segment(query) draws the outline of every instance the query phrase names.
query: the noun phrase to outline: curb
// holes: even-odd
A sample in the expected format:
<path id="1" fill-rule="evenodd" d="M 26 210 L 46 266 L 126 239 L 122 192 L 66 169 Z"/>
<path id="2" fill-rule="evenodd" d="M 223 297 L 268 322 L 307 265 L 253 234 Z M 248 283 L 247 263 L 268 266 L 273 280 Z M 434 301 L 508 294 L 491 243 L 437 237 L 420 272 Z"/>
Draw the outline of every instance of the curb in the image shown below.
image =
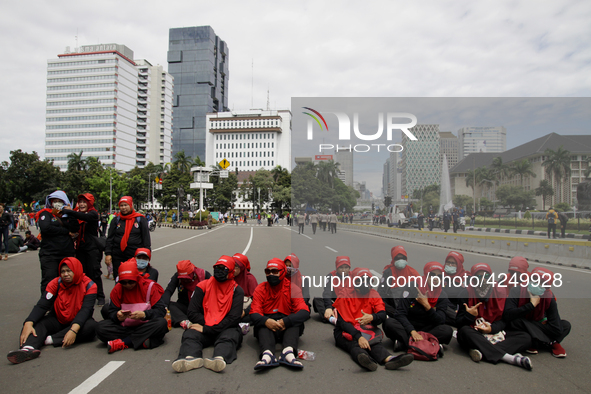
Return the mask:
<path id="1" fill-rule="evenodd" d="M 470 227 L 466 227 L 466 230 L 472 231 L 497 233 L 516 234 L 531 235 L 546 236 L 548 235 L 546 231 L 523 230 L 517 229 L 508 229 L 490 228 Z M 569 233 L 565 233 L 565 238 L 576 239 L 581 239 L 585 240 L 589 239 L 589 235 Z M 563 239 L 559 237 L 555 239 Z"/>

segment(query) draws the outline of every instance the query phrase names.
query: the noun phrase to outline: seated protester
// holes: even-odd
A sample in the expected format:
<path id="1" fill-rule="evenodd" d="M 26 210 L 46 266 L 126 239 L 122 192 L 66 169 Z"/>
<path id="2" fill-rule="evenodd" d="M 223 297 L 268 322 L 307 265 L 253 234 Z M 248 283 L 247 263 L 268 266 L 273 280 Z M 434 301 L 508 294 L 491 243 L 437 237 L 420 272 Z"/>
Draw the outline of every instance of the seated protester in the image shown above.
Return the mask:
<path id="1" fill-rule="evenodd" d="M 36 250 L 40 247 L 40 242 L 38 238 L 34 236 L 32 236 L 32 234 L 30 230 L 26 230 L 25 235 L 24 246 L 27 246 L 28 250 Z"/>
<path id="2" fill-rule="evenodd" d="M 8 248 L 7 252 L 10 253 L 18 253 L 27 251 L 28 249 L 29 248 L 24 245 L 24 241 L 23 239 L 20 235 L 20 231 L 16 228 L 12 230 L 12 233 L 7 242 Z"/>
<path id="3" fill-rule="evenodd" d="M 356 363 L 371 371 L 376 371 L 378 364 L 385 364 L 386 369 L 394 370 L 409 364 L 415 359 L 412 354 L 403 354 L 395 357 L 388 352 L 381 341 L 381 330 L 377 327 L 387 319 L 384 303 L 377 291 L 372 289 L 370 283 L 371 274 L 367 268 L 355 268 L 350 274 L 352 282 L 336 289 L 338 299 L 334 302 L 335 312 L 338 316 L 334 331 L 335 345 L 348 352 Z M 373 343 L 368 342 L 367 338 L 362 335 L 362 331 L 369 336 L 375 329 L 380 330 L 379 335 L 380 339 Z"/>
<path id="4" fill-rule="evenodd" d="M 297 287 L 291 288 L 290 280 L 285 280 L 286 272 L 286 267 L 282 260 L 274 258 L 268 261 L 265 271 L 267 281 L 260 284 L 256 288 L 251 307 L 251 321 L 254 326 L 254 336 L 258 339 L 261 359 L 255 366 L 255 370 L 279 366 L 280 364 L 299 369 L 304 368 L 303 364 L 296 359 L 299 337 L 303 334 L 305 321 L 309 319 L 309 310 L 302 297 L 301 293 Z M 282 342 L 283 349 L 278 363 L 274 355 L 275 346 L 278 341 Z"/>
<path id="5" fill-rule="evenodd" d="M 515 287 L 515 283 L 522 283 L 526 281 L 529 276 L 529 264 L 527 260 L 523 257 L 519 256 L 515 256 L 510 260 L 508 270 L 508 278 L 505 284 L 509 290 Z"/>
<path id="6" fill-rule="evenodd" d="M 290 281 L 292 285 L 297 286 L 302 294 L 304 301 L 310 309 L 310 295 L 309 286 L 303 286 L 302 279 L 302 275 L 299 269 L 300 260 L 296 255 L 292 253 L 284 259 L 284 263 L 286 266 L 286 279 Z"/>
<path id="7" fill-rule="evenodd" d="M 201 282 L 196 287 L 188 309 L 188 315 L 191 322 L 189 329 L 185 330 L 182 337 L 182 342 L 178 357 L 172 364 L 173 369 L 178 372 L 184 372 L 204 366 L 216 372 L 220 372 L 237 358 L 237 349 L 242 343 L 242 334 L 237 327 L 243 312 L 243 305 L 244 291 L 234 280 L 235 260 L 229 256 L 221 256 L 214 265 L 214 277 Z M 214 345 L 213 358 L 202 359 L 202 348 Z"/>
<path id="8" fill-rule="evenodd" d="M 151 260 L 151 253 L 150 249 L 146 248 L 138 248 L 135 253 L 135 259 L 137 263 L 137 267 L 139 272 L 145 279 L 149 279 L 155 281 L 153 282 L 158 282 L 158 278 L 159 274 L 157 270 L 151 266 L 150 262 Z"/>
<path id="9" fill-rule="evenodd" d="M 331 322 L 334 324 L 336 323 L 336 317 L 334 314 L 332 305 L 337 297 L 332 285 L 332 278 L 335 276 L 342 280 L 349 275 L 351 265 L 349 257 L 345 256 L 337 256 L 335 264 L 337 269 L 332 271 L 326 276 L 326 283 L 322 294 L 322 298 L 313 298 L 313 305 L 314 311 L 318 313 L 321 317 L 322 321 L 326 323 Z M 335 285 L 338 284 L 335 280 Z"/>
<path id="10" fill-rule="evenodd" d="M 166 307 L 161 298 L 164 291 L 159 284 L 140 275 L 137 268 L 137 263 L 133 259 L 120 264 L 119 279 L 111 292 L 108 313 L 109 318 L 99 322 L 96 329 L 97 337 L 103 342 L 107 344 L 109 353 L 132 347 L 136 350 L 143 348 L 155 348 L 162 345 L 164 336 L 168 331 L 167 322 L 164 317 L 166 313 Z"/>
<path id="11" fill-rule="evenodd" d="M 378 288 L 378 292 L 384 301 L 386 310 L 388 316 L 393 317 L 396 309 L 397 300 L 402 297 L 402 289 L 407 286 L 410 279 L 414 277 L 419 277 L 420 275 L 415 269 L 407 265 L 407 253 L 403 246 L 396 246 L 391 249 L 392 259 L 390 264 L 384 267 L 380 285 Z"/>
<path id="12" fill-rule="evenodd" d="M 446 324 L 456 327 L 455 321 L 457 312 L 460 306 L 458 297 L 464 288 L 464 280 L 470 276 L 470 272 L 465 270 L 463 265 L 464 261 L 464 257 L 460 252 L 452 251 L 448 253 L 445 262 L 444 269 L 445 275 L 451 279 L 452 286 L 448 285 L 448 280 L 444 281 L 445 284 L 444 289 L 447 295 L 449 302 L 449 306 L 446 312 Z M 458 277 L 462 279 L 462 286 L 453 285 L 453 280 Z M 456 284 L 460 280 L 456 279 Z"/>
<path id="13" fill-rule="evenodd" d="M 24 323 L 20 338 L 20 350 L 10 352 L 7 357 L 9 361 L 16 364 L 36 358 L 40 355 L 40 348 L 44 345 L 60 346 L 64 348 L 68 347 L 75 343 L 89 342 L 95 338 L 95 329 L 97 324 L 92 317 L 94 305 L 96 299 L 97 287 L 83 272 L 82 264 L 74 256 L 62 260 L 59 266 L 60 276 L 50 281 L 43 294 Z"/>
<path id="14" fill-rule="evenodd" d="M 198 284 L 212 277 L 210 273 L 192 264 L 190 260 L 182 260 L 177 263 L 176 268 L 177 272 L 172 276 L 162 297 L 162 302 L 167 305 L 171 315 L 171 322 L 173 327 L 181 327 L 187 330 L 190 321 L 187 315 L 191 299 Z M 176 290 L 178 293 L 178 297 L 176 302 L 169 301 Z"/>
<path id="15" fill-rule="evenodd" d="M 247 323 L 250 322 L 250 307 L 254 293 L 258 284 L 257 280 L 250 272 L 250 263 L 247 256 L 236 252 L 233 256 L 235 262 L 234 279 L 238 285 L 244 290 L 243 309 L 243 313 L 241 322 Z"/>
<path id="16" fill-rule="evenodd" d="M 457 341 L 469 354 L 473 361 L 478 362 L 483 359 L 496 365 L 500 361 L 532 370 L 531 360 L 518 354 L 531 347 L 531 337 L 526 332 L 514 331 L 508 331 L 502 317 L 508 289 L 487 283 L 492 274 L 490 266 L 484 263 L 478 263 L 471 268 L 471 275 L 478 277 L 480 285 L 475 287 L 469 286 L 463 290 L 460 296 L 461 307 L 459 308 L 456 321 L 458 325 Z"/>
<path id="17" fill-rule="evenodd" d="M 566 352 L 561 343 L 571 330 L 571 324 L 565 320 L 561 320 L 558 310 L 556 299 L 550 287 L 535 286 L 539 274 L 540 284 L 544 284 L 550 277 L 549 285 L 554 281 L 554 273 L 546 268 L 538 267 L 532 270 L 528 287 L 524 285 L 512 288 L 504 308 L 503 318 L 508 324 L 510 329 L 527 332 L 532 337 L 533 347 L 526 351 L 536 355 L 540 347 L 550 348 L 553 356 L 559 358 L 566 358 Z"/>
<path id="18" fill-rule="evenodd" d="M 453 335 L 453 329 L 445 324 L 446 316 L 445 312 L 449 305 L 446 293 L 441 286 L 434 287 L 437 282 L 434 277 L 441 277 L 444 268 L 439 262 L 428 262 L 424 268 L 424 274 L 419 287 L 410 287 L 406 288 L 396 310 L 394 318 L 387 319 L 383 326 L 384 333 L 395 342 L 394 348 L 406 350 L 408 346 L 410 337 L 417 342 L 424 338 L 417 331 L 427 332 L 437 337 L 441 347 L 440 357 L 443 356 L 443 344 L 449 344 Z"/>

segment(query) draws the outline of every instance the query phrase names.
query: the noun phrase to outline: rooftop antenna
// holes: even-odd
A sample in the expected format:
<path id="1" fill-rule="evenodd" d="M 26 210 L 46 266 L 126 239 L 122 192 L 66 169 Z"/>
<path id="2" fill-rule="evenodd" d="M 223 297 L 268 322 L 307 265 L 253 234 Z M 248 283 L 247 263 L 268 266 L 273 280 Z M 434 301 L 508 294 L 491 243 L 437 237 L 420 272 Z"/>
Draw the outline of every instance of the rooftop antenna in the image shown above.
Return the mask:
<path id="1" fill-rule="evenodd" d="M 254 60 L 252 57 L 251 74 L 251 108 L 254 108 L 254 95 L 253 91 L 254 81 Z"/>
<path id="2" fill-rule="evenodd" d="M 75 35 L 76 45 L 76 51 L 78 51 L 78 29 L 77 27 L 76 37 Z"/>

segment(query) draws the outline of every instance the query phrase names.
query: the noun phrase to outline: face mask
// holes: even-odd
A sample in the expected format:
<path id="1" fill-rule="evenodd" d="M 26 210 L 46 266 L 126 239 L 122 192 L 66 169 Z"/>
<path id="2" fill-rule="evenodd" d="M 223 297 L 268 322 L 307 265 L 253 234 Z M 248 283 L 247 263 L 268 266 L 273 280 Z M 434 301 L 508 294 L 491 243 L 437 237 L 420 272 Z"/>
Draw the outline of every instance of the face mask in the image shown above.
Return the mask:
<path id="1" fill-rule="evenodd" d="M 149 260 L 143 259 L 136 259 L 137 263 L 137 268 L 141 270 L 146 268 L 148 266 L 149 262 Z"/>
<path id="2" fill-rule="evenodd" d="M 484 281 L 482 285 L 483 286 L 478 287 L 474 289 L 477 297 L 482 300 L 488 301 L 487 296 L 489 293 L 491 289 L 492 285 L 491 283 L 485 283 L 488 281 Z"/>
<path id="3" fill-rule="evenodd" d="M 290 277 L 297 273 L 299 270 L 295 268 L 291 267 L 287 267 L 286 270 L 286 272 L 287 276 L 291 276 Z"/>
<path id="4" fill-rule="evenodd" d="M 59 211 L 61 211 L 64 206 L 64 203 L 61 201 L 55 201 L 57 202 L 53 202 L 52 205 L 53 208 Z"/>
<path id="5" fill-rule="evenodd" d="M 531 294 L 535 296 L 541 296 L 544 294 L 545 290 L 545 288 L 537 286 L 534 286 L 531 282 L 528 286 L 528 289 Z"/>
<path id="6" fill-rule="evenodd" d="M 214 267 L 214 278 L 219 282 L 223 282 L 227 280 L 228 270 L 226 267 Z"/>
<path id="7" fill-rule="evenodd" d="M 403 259 L 400 259 L 395 261 L 395 267 L 398 269 L 404 269 L 406 267 L 407 263 L 407 261 Z"/>
<path id="8" fill-rule="evenodd" d="M 281 283 L 281 281 L 280 277 L 272 275 L 268 275 L 270 276 L 266 276 L 267 282 L 272 286 L 276 286 Z"/>
<path id="9" fill-rule="evenodd" d="M 358 287 L 357 286 L 357 291 L 358 291 L 360 295 L 365 295 L 369 293 L 371 289 L 371 287 L 364 284 L 362 286 Z"/>
<path id="10" fill-rule="evenodd" d="M 446 273 L 452 275 L 456 273 L 457 271 L 457 267 L 453 266 L 450 266 L 446 265 L 444 269 Z"/>

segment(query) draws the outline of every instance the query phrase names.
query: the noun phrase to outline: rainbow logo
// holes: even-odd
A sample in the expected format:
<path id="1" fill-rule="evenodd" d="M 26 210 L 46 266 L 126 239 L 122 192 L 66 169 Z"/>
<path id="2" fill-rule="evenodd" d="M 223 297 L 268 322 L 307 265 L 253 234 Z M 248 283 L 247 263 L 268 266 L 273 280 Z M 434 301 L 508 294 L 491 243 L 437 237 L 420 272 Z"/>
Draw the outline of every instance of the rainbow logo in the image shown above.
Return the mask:
<path id="1" fill-rule="evenodd" d="M 327 131 L 328 131 L 328 127 L 326 122 L 323 116 L 317 111 L 311 108 L 307 107 L 301 107 L 308 110 L 319 116 L 325 126 Z M 302 112 L 305 114 L 313 118 L 319 125 L 321 129 L 322 131 L 323 129 L 322 124 L 321 124 L 319 119 L 315 116 L 314 115 L 307 112 Z"/>

